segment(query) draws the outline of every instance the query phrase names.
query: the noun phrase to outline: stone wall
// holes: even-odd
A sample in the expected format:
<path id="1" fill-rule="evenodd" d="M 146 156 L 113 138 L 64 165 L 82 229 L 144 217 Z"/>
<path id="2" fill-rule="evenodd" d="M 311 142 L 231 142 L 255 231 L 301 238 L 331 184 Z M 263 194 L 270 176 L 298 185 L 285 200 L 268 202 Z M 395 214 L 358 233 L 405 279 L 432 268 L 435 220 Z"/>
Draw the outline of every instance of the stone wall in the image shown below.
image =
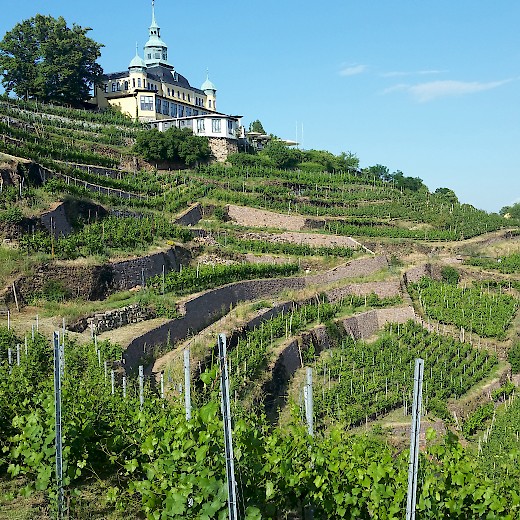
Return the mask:
<path id="1" fill-rule="evenodd" d="M 86 319 L 86 327 L 90 328 L 94 334 L 99 334 L 103 332 L 115 329 L 126 325 L 143 321 L 154 318 L 155 314 L 148 309 L 142 307 L 138 304 L 134 304 L 119 309 L 111 310 L 101 313 L 97 313 L 93 316 Z"/>
<path id="2" fill-rule="evenodd" d="M 193 226 L 197 224 L 203 217 L 203 209 L 200 203 L 195 203 L 179 215 L 179 217 L 175 220 L 175 224 L 187 226 Z"/>
<path id="3" fill-rule="evenodd" d="M 421 278 L 426 276 L 435 280 L 442 280 L 441 270 L 441 266 L 433 264 L 428 263 L 416 267 L 406 271 L 403 276 L 404 281 L 406 284 L 413 283 L 417 283 Z"/>
<path id="4" fill-rule="evenodd" d="M 243 301 L 250 301 L 276 295 L 285 289 L 298 290 L 311 286 L 319 286 L 346 278 L 373 274 L 388 264 L 385 256 L 353 260 L 345 265 L 331 270 L 323 274 L 305 277 L 283 278 L 244 281 L 227 285 L 217 289 L 207 291 L 188 300 L 178 308 L 183 317 L 168 322 L 134 339 L 128 346 L 124 355 L 128 366 L 136 365 L 144 354 L 151 355 L 156 345 L 165 345 L 168 341 L 172 344 L 200 331 L 228 312 L 230 308 Z"/>
<path id="5" fill-rule="evenodd" d="M 238 142 L 236 139 L 232 139 L 215 137 L 209 137 L 209 144 L 211 151 L 212 156 L 219 162 L 225 162 L 230 154 L 238 152 Z"/>
<path id="6" fill-rule="evenodd" d="M 79 298 L 87 300 L 103 300 L 110 294 L 118 291 L 127 290 L 142 284 L 142 280 L 162 274 L 163 265 L 166 273 L 172 270 L 178 271 L 181 264 L 188 264 L 190 257 L 190 253 L 180 246 L 175 246 L 166 250 L 132 259 L 109 263 L 99 266 L 92 266 L 78 265 L 71 262 L 50 262 L 37 266 L 31 275 L 19 277 L 15 282 L 18 300 L 20 305 L 25 304 L 31 300 L 35 293 L 42 293 L 52 280 L 68 291 L 69 298 Z M 15 304 L 11 286 L 4 291 L 5 303 L 9 305 Z"/>

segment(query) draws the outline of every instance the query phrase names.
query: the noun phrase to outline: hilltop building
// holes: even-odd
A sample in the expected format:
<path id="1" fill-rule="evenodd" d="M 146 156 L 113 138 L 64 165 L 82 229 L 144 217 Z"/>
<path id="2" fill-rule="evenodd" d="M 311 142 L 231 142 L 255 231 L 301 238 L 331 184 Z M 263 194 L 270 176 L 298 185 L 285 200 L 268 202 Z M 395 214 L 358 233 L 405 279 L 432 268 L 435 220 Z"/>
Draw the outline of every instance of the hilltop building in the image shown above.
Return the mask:
<path id="1" fill-rule="evenodd" d="M 169 126 L 190 127 L 195 135 L 201 135 L 209 138 L 213 154 L 219 160 L 225 160 L 228 154 L 237 151 L 237 138 L 241 130 L 239 116 L 226 115 L 217 111 L 217 89 L 207 76 L 200 88 L 192 87 L 187 78 L 178 73 L 173 65 L 169 62 L 168 47 L 161 37 L 161 31 L 155 16 L 155 1 L 152 0 L 152 20 L 149 30 L 149 37 L 144 47 L 144 58 L 140 56 L 138 50 L 125 71 L 106 74 L 102 85 L 95 88 L 94 101 L 98 107 L 103 108 L 110 106 L 119 107 L 121 111 L 142 122 L 149 122 L 151 126 L 165 131 Z"/>

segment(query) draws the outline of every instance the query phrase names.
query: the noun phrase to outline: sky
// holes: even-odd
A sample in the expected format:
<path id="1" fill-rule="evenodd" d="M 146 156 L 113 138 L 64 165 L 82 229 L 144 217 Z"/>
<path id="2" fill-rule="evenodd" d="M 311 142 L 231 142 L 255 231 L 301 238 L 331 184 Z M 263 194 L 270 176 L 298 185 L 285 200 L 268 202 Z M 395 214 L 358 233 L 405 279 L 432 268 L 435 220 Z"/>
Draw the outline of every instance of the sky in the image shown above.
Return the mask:
<path id="1" fill-rule="evenodd" d="M 218 111 L 243 116 L 245 125 L 259 118 L 267 132 L 299 142 L 303 149 L 325 149 L 337 154 L 350 151 L 359 158 L 361 167 L 381 164 L 412 177 L 420 177 L 432 192 L 439 187 L 453 188 L 461 201 L 491 212 L 520 201 L 520 4 L 517 0 L 391 0 L 265 0 L 257 2 L 155 0 L 156 18 L 169 49 L 169 62 L 196 87 L 200 87 L 209 69 L 209 77 L 217 87 Z M 130 0 L 126 2 L 45 0 L 0 0 L 0 38 L 17 23 L 38 13 L 64 17 L 68 23 L 93 28 L 88 35 L 104 45 L 99 62 L 107 73 L 126 70 L 138 43 L 141 57 L 151 19 L 151 0 Z"/>

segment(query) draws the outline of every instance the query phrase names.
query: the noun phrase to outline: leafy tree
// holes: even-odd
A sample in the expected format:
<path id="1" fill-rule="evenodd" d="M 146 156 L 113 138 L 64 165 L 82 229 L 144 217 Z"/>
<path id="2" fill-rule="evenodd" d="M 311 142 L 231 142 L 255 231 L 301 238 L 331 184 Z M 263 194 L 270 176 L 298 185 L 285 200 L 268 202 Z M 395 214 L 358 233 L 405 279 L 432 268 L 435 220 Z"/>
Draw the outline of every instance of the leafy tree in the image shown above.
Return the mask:
<path id="1" fill-rule="evenodd" d="M 448 188 L 444 188 L 440 187 L 442 188 L 437 188 L 434 193 L 437 197 L 438 196 L 442 197 L 447 200 L 447 202 L 454 204 L 455 204 L 459 203 L 458 198 L 454 191 Z"/>
<path id="2" fill-rule="evenodd" d="M 264 134 L 266 133 L 261 122 L 257 119 L 251 123 L 249 127 L 249 131 L 256 132 L 261 133 L 259 134 Z"/>
<path id="3" fill-rule="evenodd" d="M 385 166 L 380 164 L 376 164 L 376 165 L 366 168 L 365 171 L 370 177 L 374 176 L 381 179 L 386 180 L 390 180 L 390 177 L 389 168 Z"/>
<path id="4" fill-rule="evenodd" d="M 134 147 L 134 151 L 143 157 L 146 161 L 161 161 L 182 162 L 189 166 L 208 159 L 211 153 L 207 137 L 195 136 L 190 129 L 186 128 L 180 129 L 176 127 L 170 127 L 164 132 L 160 132 L 156 129 L 146 130 L 139 132 L 136 137 L 136 141 Z"/>
<path id="5" fill-rule="evenodd" d="M 270 158 L 276 168 L 283 169 L 295 168 L 301 159 L 301 153 L 297 150 L 290 149 L 281 141 L 272 139 L 264 149 L 262 153 Z"/>
<path id="6" fill-rule="evenodd" d="M 508 206 L 503 207 L 500 211 L 500 215 L 504 216 L 508 214 L 511 218 L 520 219 L 520 203 L 515 203 L 514 205 Z"/>
<path id="7" fill-rule="evenodd" d="M 74 24 L 70 29 L 63 17 L 56 18 L 39 14 L 34 17 L 16 24 L 12 30 L 7 32 L 0 44 L 0 72 L 2 76 L 2 83 L 7 93 L 13 92 L 18 96 L 26 99 L 35 98 L 47 101 L 76 104 L 89 98 L 92 87 L 98 83 L 103 72 L 101 67 L 96 61 L 100 56 L 100 48 L 103 46 L 86 36 L 91 29 Z"/>

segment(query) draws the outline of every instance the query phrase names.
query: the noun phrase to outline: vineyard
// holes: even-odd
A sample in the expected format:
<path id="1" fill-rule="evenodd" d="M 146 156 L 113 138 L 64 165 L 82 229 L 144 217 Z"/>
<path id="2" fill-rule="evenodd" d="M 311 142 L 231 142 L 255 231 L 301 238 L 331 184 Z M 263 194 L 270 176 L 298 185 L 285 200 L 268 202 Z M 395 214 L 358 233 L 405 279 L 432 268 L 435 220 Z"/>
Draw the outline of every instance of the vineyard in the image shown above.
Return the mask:
<path id="1" fill-rule="evenodd" d="M 53 331 L 58 331 L 62 349 L 61 400 L 65 518 L 111 520 L 228 519 L 227 441 L 221 407 L 222 368 L 217 355 L 217 334 L 224 332 L 230 337 L 227 362 L 238 515 L 239 520 L 398 519 L 405 517 L 415 360 L 424 361 L 416 518 L 520 519 L 518 453 L 518 312 L 520 251 L 515 243 L 520 222 L 461 203 L 450 189 L 431 191 L 421 182 L 403 183 L 403 176 L 376 174 L 374 168 L 354 168 L 357 157 L 293 149 L 304 159 L 292 169 L 280 169 L 260 155 L 233 154 L 226 165 L 214 162 L 183 170 L 176 164 L 151 165 L 133 146 L 144 127 L 115 112 L 96 113 L 0 96 L 0 297 L 0 520 L 58 517 L 57 441 Z M 489 258 L 490 245 L 509 254 Z"/>
<path id="2" fill-rule="evenodd" d="M 507 334 L 507 330 L 518 308 L 518 300 L 507 294 L 486 293 L 483 288 L 470 287 L 466 288 L 461 288 L 453 285 L 424 278 L 417 284 L 413 286 L 413 290 L 416 294 L 427 316 L 443 323 L 464 327 L 470 332 L 474 332 L 483 337 L 495 337 L 503 340 Z"/>

